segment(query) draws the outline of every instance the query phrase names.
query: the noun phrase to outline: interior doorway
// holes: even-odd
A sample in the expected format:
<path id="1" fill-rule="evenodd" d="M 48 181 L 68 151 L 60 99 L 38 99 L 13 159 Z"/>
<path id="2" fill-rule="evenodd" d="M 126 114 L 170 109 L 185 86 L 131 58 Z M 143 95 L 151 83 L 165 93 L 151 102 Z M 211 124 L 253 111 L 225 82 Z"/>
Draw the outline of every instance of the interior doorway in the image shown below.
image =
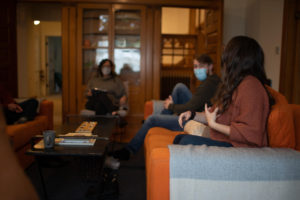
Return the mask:
<path id="1" fill-rule="evenodd" d="M 60 94 L 61 93 L 62 83 L 62 50 L 61 37 L 59 36 L 48 36 L 46 39 L 46 85 L 47 89 L 46 91 L 46 95 Z"/>

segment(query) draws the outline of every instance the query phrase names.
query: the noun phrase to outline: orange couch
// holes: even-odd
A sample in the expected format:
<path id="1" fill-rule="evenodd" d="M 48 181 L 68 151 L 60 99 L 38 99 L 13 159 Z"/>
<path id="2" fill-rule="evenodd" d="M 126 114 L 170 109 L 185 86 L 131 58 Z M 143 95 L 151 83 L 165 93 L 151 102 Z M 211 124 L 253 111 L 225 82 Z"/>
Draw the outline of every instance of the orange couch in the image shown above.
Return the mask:
<path id="1" fill-rule="evenodd" d="M 24 168 L 28 167 L 32 162 L 34 158 L 25 154 L 30 147 L 30 141 L 32 137 L 36 135 L 42 134 L 42 130 L 53 129 L 53 101 L 43 100 L 40 104 L 39 112 L 33 121 L 30 121 L 23 124 L 9 125 L 6 128 L 6 134 L 10 136 L 10 138 L 14 152 L 15 152 L 21 166 Z"/>
<path id="2" fill-rule="evenodd" d="M 172 144 L 173 140 L 177 134 L 181 134 L 184 132 L 177 132 L 168 130 L 163 128 L 156 127 L 149 130 L 148 134 L 146 136 L 144 145 L 145 147 L 146 176 L 147 180 L 147 200 L 165 200 L 170 199 L 169 188 L 170 179 L 169 170 L 170 153 L 168 147 L 169 144 Z M 300 105 L 287 104 L 285 98 L 281 95 L 273 90 L 271 92 L 272 96 L 276 96 L 279 98 L 275 98 L 276 102 L 275 106 L 272 107 L 272 113 L 275 108 L 277 113 L 270 115 L 268 125 L 268 131 L 272 131 L 269 126 L 280 128 L 285 127 L 284 123 L 281 122 L 285 120 L 278 121 L 281 114 L 281 112 L 285 112 L 287 108 L 291 109 L 291 115 L 293 123 L 293 128 L 292 132 L 295 132 L 294 136 L 293 141 L 289 141 L 290 144 L 280 144 L 276 147 L 284 147 L 283 145 L 300 151 Z M 144 116 L 145 120 L 152 112 L 153 110 L 153 105 L 151 101 L 147 101 L 145 104 L 145 109 Z M 279 101 L 285 103 L 285 107 L 278 112 L 278 103 Z"/>

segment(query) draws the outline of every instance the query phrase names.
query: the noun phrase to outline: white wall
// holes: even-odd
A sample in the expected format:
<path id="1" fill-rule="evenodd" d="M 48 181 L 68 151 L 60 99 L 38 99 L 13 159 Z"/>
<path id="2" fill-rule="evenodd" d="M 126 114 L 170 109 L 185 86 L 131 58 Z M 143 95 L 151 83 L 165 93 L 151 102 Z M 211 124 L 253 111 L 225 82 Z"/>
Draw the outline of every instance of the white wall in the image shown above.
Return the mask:
<path id="1" fill-rule="evenodd" d="M 279 87 L 280 73 L 281 47 L 282 35 L 283 13 L 284 0 L 247 0 L 249 1 L 246 13 L 246 34 L 256 39 L 261 45 L 264 51 L 265 55 L 265 67 L 267 76 L 272 80 L 272 87 L 278 91 Z M 256 13 L 254 16 L 253 12 Z"/>
<path id="2" fill-rule="evenodd" d="M 284 0 L 224 0 L 224 26 L 223 41 L 225 44 L 233 37 L 237 35 L 246 35 L 251 37 L 255 39 L 259 42 L 263 49 L 265 54 L 265 66 L 267 77 L 272 80 L 272 86 L 275 90 L 279 90 L 280 62 L 280 55 L 282 32 L 283 8 Z"/>
<path id="3" fill-rule="evenodd" d="M 247 0 L 224 0 L 224 16 L 223 21 L 224 19 L 223 30 L 223 44 L 227 44 L 229 40 L 233 37 L 237 35 L 245 35 L 245 25 L 246 27 L 245 20 L 245 14 L 246 10 Z"/>

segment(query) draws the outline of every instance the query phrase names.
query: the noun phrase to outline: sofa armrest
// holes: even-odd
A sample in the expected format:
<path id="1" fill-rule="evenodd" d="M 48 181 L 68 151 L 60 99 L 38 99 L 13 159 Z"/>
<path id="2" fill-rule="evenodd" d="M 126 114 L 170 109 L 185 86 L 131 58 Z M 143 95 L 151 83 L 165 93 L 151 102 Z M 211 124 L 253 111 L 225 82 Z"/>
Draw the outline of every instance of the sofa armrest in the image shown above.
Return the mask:
<path id="1" fill-rule="evenodd" d="M 47 116 L 48 120 L 47 130 L 48 128 L 48 130 L 52 130 L 53 128 L 53 102 L 48 100 L 43 100 L 40 104 L 40 106 L 39 115 L 43 115 Z"/>
<path id="2" fill-rule="evenodd" d="M 164 101 L 162 100 L 152 100 L 150 101 L 146 101 L 144 107 L 144 120 L 146 120 L 149 116 L 153 114 L 157 114 L 161 113 L 164 108 L 163 105 Z"/>
<path id="3" fill-rule="evenodd" d="M 195 197 L 201 199 L 293 199 L 297 199 L 300 194 L 299 188 L 300 186 L 300 153 L 291 149 L 277 148 L 236 148 L 214 147 L 207 147 L 206 145 L 198 146 L 189 145 L 185 146 L 179 145 L 169 145 L 170 155 L 170 199 L 187 199 Z"/>
<path id="4" fill-rule="evenodd" d="M 169 160 L 170 156 L 168 148 L 157 148 L 152 150 L 149 156 L 149 166 L 147 166 L 147 196 L 147 200 L 166 200 L 170 199 L 169 196 L 169 164 Z"/>
<path id="5" fill-rule="evenodd" d="M 144 105 L 144 120 L 146 120 L 153 112 L 153 102 L 151 101 L 146 101 Z"/>

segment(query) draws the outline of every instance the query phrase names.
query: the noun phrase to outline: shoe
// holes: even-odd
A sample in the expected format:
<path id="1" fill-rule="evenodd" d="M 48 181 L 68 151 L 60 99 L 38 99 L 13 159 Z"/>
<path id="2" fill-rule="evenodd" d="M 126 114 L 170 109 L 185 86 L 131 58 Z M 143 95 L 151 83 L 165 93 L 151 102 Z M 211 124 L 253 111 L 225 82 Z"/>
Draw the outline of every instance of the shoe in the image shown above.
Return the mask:
<path id="1" fill-rule="evenodd" d="M 110 168 L 114 170 L 115 170 L 119 169 L 120 165 L 120 162 L 118 160 L 111 156 L 107 156 L 105 160 L 104 165 L 105 167 Z"/>
<path id="2" fill-rule="evenodd" d="M 128 149 L 124 148 L 122 148 L 122 149 L 114 151 L 112 154 L 113 157 L 120 160 L 129 160 L 130 156 L 130 151 Z"/>

